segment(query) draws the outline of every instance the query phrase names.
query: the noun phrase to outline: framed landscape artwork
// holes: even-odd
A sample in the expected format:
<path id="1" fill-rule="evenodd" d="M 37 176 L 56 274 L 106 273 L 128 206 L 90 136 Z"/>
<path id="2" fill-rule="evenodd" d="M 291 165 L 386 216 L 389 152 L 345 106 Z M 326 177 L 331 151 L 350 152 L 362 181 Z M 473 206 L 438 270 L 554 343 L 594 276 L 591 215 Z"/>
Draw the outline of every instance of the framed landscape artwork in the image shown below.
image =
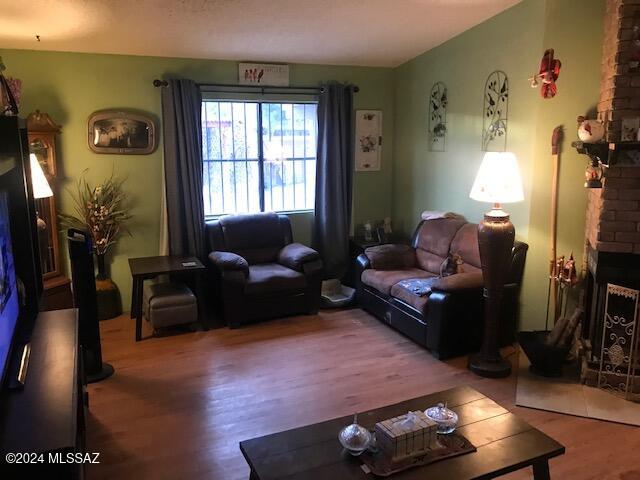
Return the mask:
<path id="1" fill-rule="evenodd" d="M 356 113 L 355 139 L 356 143 L 355 148 L 355 171 L 379 171 L 381 167 L 382 135 L 382 111 L 378 110 L 357 110 Z"/>
<path id="2" fill-rule="evenodd" d="M 149 116 L 141 114 L 112 110 L 94 112 L 88 119 L 88 146 L 94 153 L 119 154 L 150 154 L 156 149 L 156 128 L 154 120 Z"/>

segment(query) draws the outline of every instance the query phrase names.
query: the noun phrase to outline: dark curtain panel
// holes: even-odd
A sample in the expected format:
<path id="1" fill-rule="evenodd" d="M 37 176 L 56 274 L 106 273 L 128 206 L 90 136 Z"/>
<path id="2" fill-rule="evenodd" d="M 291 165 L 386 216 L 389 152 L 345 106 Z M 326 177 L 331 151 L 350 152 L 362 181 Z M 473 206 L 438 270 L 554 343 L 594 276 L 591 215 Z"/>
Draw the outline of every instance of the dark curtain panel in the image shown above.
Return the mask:
<path id="1" fill-rule="evenodd" d="M 325 85 L 318 102 L 318 135 L 316 181 L 315 210 L 313 244 L 322 256 L 325 267 L 325 278 L 340 278 L 345 274 L 349 255 L 349 235 L 352 209 L 353 157 L 353 86 L 332 82 Z"/>
<path id="2" fill-rule="evenodd" d="M 201 119 L 201 93 L 199 88 L 193 81 L 184 79 L 172 79 L 162 92 L 163 127 L 164 141 L 164 166 L 166 194 L 167 222 L 169 253 L 173 255 L 193 255 L 203 258 L 205 254 L 204 235 L 203 172 Z"/>

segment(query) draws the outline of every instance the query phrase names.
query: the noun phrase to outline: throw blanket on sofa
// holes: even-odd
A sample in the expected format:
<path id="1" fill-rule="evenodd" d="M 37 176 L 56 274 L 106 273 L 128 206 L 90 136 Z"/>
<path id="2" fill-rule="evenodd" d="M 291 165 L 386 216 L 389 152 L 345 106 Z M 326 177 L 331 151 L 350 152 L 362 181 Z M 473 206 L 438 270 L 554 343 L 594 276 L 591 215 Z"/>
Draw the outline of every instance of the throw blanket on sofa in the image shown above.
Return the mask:
<path id="1" fill-rule="evenodd" d="M 463 215 L 453 212 L 434 211 L 426 210 L 421 213 L 421 219 L 424 220 L 447 219 L 456 219 L 465 220 L 465 217 Z"/>
<path id="2" fill-rule="evenodd" d="M 398 282 L 398 285 L 412 293 L 418 296 L 425 296 L 430 293 L 433 282 L 432 278 L 427 279 L 421 278 L 414 279 L 409 279 Z"/>

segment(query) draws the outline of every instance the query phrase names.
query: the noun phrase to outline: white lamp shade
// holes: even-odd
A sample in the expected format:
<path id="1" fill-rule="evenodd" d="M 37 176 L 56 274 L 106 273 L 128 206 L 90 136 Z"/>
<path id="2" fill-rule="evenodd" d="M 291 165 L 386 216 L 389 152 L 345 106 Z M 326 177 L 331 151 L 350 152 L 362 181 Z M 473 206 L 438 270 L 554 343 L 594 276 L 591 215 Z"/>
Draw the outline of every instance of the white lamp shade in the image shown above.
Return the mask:
<path id="1" fill-rule="evenodd" d="M 486 152 L 476 177 L 469 196 L 474 200 L 491 203 L 512 203 L 524 200 L 524 196 L 521 176 L 517 161 L 515 154 L 508 152 Z"/>
<path id="2" fill-rule="evenodd" d="M 31 153 L 30 156 L 31 177 L 34 196 L 37 199 L 41 198 L 52 197 L 53 193 L 35 154 Z"/>

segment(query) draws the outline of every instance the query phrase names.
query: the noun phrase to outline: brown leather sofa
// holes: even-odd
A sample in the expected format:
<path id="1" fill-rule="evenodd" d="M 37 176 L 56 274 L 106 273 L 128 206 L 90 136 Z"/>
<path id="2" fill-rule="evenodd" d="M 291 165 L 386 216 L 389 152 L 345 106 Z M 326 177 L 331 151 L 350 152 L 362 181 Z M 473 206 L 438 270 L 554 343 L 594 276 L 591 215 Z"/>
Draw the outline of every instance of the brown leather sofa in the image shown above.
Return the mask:
<path id="1" fill-rule="evenodd" d="M 319 307 L 322 275 L 322 262 L 317 251 L 298 243 L 293 243 L 291 227 L 288 217 L 271 213 L 246 215 L 229 215 L 206 223 L 206 231 L 210 269 L 213 284 L 214 298 L 213 306 L 230 327 L 234 328 L 246 323 L 267 318 L 300 313 L 316 313 Z"/>
<path id="2" fill-rule="evenodd" d="M 477 237 L 477 225 L 458 219 L 447 219 L 422 220 L 415 231 L 410 245 L 385 245 L 369 248 L 357 258 L 357 297 L 362 308 L 430 350 L 433 355 L 442 360 L 477 350 L 481 343 L 483 328 L 483 284 Z M 528 247 L 526 243 L 516 241 L 512 254 L 512 259 L 504 292 L 501 318 L 500 345 L 506 345 L 514 341 L 517 324 L 519 291 Z M 459 255 L 463 263 L 459 267 L 462 272 L 440 277 L 442 263 L 452 254 Z M 420 295 L 402 286 L 399 282 L 410 279 L 423 279 Z"/>

